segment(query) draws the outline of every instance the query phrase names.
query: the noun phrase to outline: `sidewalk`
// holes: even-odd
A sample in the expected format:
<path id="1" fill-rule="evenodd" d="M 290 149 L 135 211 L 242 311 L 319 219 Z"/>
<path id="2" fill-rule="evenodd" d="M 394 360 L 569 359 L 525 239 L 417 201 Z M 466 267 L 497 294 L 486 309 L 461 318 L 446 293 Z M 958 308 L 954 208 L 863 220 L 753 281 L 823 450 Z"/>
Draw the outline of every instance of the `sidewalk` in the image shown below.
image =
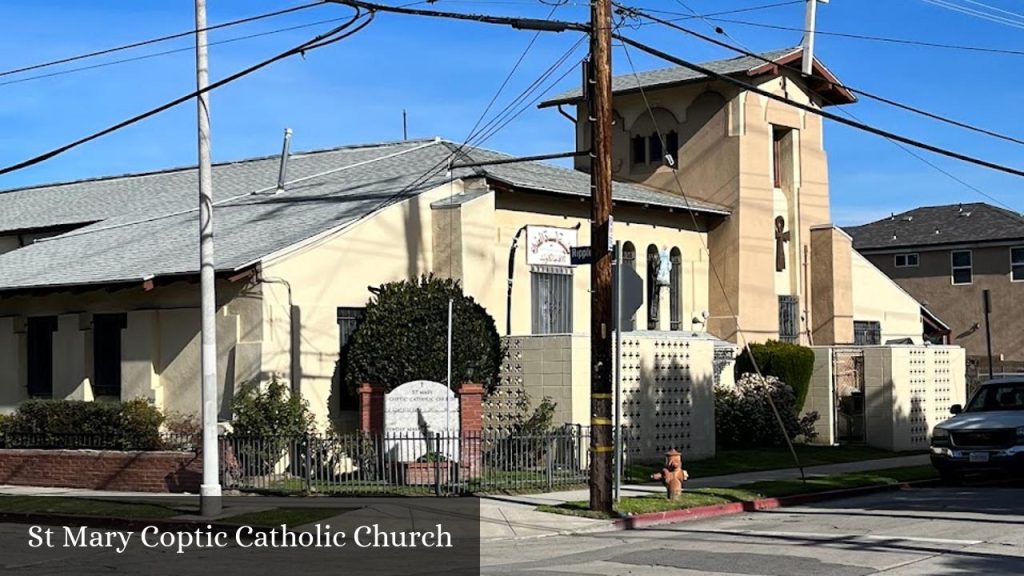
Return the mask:
<path id="1" fill-rule="evenodd" d="M 609 521 L 589 519 L 538 512 L 535 507 L 542 504 L 555 505 L 571 501 L 587 501 L 590 493 L 586 489 L 539 494 L 508 496 L 484 496 L 481 503 L 481 535 L 484 540 L 547 536 L 575 532 L 597 530 L 610 526 Z M 901 467 L 928 465 L 930 461 L 928 454 L 808 467 L 804 471 L 807 477 L 870 471 Z M 760 481 L 800 479 L 800 469 L 793 468 L 692 479 L 686 482 L 686 488 L 727 488 Z M 621 490 L 621 497 L 639 496 L 664 493 L 664 488 L 658 484 L 653 483 L 641 485 L 624 485 Z"/>
<path id="2" fill-rule="evenodd" d="M 535 511 L 536 506 L 543 504 L 557 505 L 569 501 L 587 500 L 590 494 L 586 489 L 542 494 L 507 496 L 483 496 L 480 502 L 481 537 L 483 541 L 542 537 L 569 533 L 602 530 L 610 527 L 610 521 L 551 514 Z M 105 497 L 125 498 L 140 502 L 148 501 L 193 503 L 197 501 L 196 495 L 157 495 L 150 493 L 110 492 L 79 489 L 11 486 L 0 486 L 0 494 L 28 496 Z M 804 469 L 807 477 L 925 465 L 929 463 L 929 455 L 915 455 L 857 462 L 810 467 Z M 249 496 L 231 498 L 220 518 L 248 512 L 272 509 L 278 507 L 330 507 L 329 499 Z M 799 469 L 784 469 L 704 478 L 694 478 L 686 483 L 686 488 L 729 487 L 760 481 L 800 479 Z M 623 486 L 621 493 L 622 497 L 664 493 L 661 485 L 653 484 Z M 385 505 L 386 500 L 369 498 L 360 500 L 369 506 L 375 500 Z"/>

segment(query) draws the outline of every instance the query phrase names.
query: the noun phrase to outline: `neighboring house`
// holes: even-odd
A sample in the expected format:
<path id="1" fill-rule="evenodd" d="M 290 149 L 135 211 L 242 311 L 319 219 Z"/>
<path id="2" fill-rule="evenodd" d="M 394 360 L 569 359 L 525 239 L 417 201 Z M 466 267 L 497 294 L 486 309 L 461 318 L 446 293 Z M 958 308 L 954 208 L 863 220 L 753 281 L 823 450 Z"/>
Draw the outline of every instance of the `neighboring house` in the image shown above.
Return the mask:
<path id="1" fill-rule="evenodd" d="M 983 291 L 990 290 L 992 351 L 998 368 L 1000 358 L 1017 363 L 1024 361 L 1024 332 L 1019 324 L 1024 315 L 1024 218 L 1020 214 L 984 203 L 970 203 L 919 208 L 863 225 L 845 229 L 854 238 L 854 247 L 871 262 L 927 307 L 929 311 L 948 325 L 944 331 L 941 327 L 928 330 L 938 338 L 946 331 L 949 343 L 961 345 L 987 371 L 987 355 Z"/>
<path id="2" fill-rule="evenodd" d="M 569 265 L 569 246 L 590 243 L 590 179 L 586 172 L 532 162 L 495 164 L 507 155 L 436 139 L 349 147 L 217 164 L 213 170 L 221 416 L 228 418 L 233 390 L 247 382 L 280 373 L 321 417 L 346 415 L 350 399 L 339 387 L 342 347 L 358 325 L 372 286 L 429 273 L 456 278 L 491 313 L 503 335 L 588 334 L 590 326 L 589 270 Z M 871 322 L 880 339 L 921 339 L 921 305 L 853 251 L 849 237 L 831 224 L 821 118 L 679 69 L 641 74 L 641 80 L 678 171 L 660 163 L 662 148 L 633 76 L 615 79 L 617 123 L 613 237 L 623 245 L 623 264 L 634 268 L 645 281 L 645 302 L 626 328 L 661 332 L 679 338 L 763 341 L 774 338 L 816 344 L 854 344 L 856 322 Z M 166 411 L 199 411 L 199 353 L 197 172 L 189 168 L 0 191 L 0 410 L 10 410 L 25 398 L 149 398 Z M 747 57 L 707 65 L 812 106 L 852 102 L 852 96 L 830 84 L 808 88 L 798 74 Z M 577 422 L 588 422 L 588 369 L 573 370 L 569 392 L 583 391 Z M 799 67 L 799 48 L 767 53 L 776 62 Z M 491 163 L 447 172 L 448 164 Z M 577 129 L 579 146 L 585 147 L 585 121 Z M 577 366 L 589 366 L 589 347 L 585 357 L 572 357 Z M 579 101 L 571 93 L 551 104 Z M 831 74 L 816 62 L 818 74 Z"/>

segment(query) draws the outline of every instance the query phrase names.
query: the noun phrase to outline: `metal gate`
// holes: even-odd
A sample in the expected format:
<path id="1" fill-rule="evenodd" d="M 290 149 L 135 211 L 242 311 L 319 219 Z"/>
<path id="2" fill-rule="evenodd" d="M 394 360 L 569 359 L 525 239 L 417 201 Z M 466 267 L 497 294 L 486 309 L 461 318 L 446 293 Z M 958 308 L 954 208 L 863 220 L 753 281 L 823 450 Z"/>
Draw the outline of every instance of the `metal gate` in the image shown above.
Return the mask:
<path id="1" fill-rule="evenodd" d="M 839 443 L 866 443 L 866 422 L 864 357 L 863 350 L 859 348 L 842 349 L 836 348 L 833 355 L 833 391 L 835 395 L 835 436 Z"/>

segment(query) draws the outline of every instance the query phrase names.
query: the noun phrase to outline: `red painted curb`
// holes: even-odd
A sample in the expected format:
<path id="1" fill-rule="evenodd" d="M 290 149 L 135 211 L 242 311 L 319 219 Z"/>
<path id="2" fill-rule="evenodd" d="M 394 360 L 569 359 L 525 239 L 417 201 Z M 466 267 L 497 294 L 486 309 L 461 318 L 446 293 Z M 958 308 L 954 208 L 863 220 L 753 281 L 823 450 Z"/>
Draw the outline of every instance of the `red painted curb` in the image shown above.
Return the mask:
<path id="1" fill-rule="evenodd" d="M 900 490 L 937 484 L 936 480 L 905 482 L 890 485 L 870 486 L 831 491 L 772 498 L 762 498 L 751 501 L 698 507 L 670 511 L 641 514 L 612 520 L 612 526 L 619 530 L 628 530 L 663 524 L 712 518 L 734 514 L 794 506 L 829 500 L 853 497 L 888 491 Z"/>

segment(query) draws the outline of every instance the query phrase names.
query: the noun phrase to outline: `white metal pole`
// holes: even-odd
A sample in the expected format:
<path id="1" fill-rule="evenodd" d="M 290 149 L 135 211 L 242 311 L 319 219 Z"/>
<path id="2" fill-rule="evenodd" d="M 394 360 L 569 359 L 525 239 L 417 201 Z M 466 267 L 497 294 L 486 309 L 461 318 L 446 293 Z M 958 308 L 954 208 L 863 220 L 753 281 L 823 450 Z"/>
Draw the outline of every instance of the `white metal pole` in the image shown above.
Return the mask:
<path id="1" fill-rule="evenodd" d="M 210 122 L 208 93 L 200 93 L 197 98 L 200 229 L 201 340 L 201 386 L 203 441 L 202 445 L 203 461 L 203 472 L 201 488 L 201 515 L 212 516 L 221 512 L 221 488 L 219 474 L 219 452 L 217 426 L 217 396 L 216 315 L 213 239 L 212 173 L 210 149 Z M 206 15 L 206 0 L 195 0 L 196 47 L 196 76 L 197 90 L 202 91 L 208 86 Z"/>
<path id="2" fill-rule="evenodd" d="M 448 304 L 448 322 L 447 345 L 447 384 L 450 389 L 450 391 L 454 389 L 452 383 L 452 335 L 453 313 L 453 299 L 450 298 Z M 451 395 L 450 393 L 446 398 L 446 435 L 449 435 L 450 427 L 450 402 L 448 399 Z"/>
<path id="3" fill-rule="evenodd" d="M 623 321 L 622 314 L 622 249 L 620 241 L 615 241 L 615 264 L 614 268 L 615 276 L 615 293 L 614 308 L 616 332 L 615 337 L 614 380 L 614 407 L 613 405 L 615 428 L 615 489 L 614 498 L 617 503 L 620 498 L 621 492 L 623 457 L 623 443 L 621 421 L 621 367 L 622 325 Z"/>

